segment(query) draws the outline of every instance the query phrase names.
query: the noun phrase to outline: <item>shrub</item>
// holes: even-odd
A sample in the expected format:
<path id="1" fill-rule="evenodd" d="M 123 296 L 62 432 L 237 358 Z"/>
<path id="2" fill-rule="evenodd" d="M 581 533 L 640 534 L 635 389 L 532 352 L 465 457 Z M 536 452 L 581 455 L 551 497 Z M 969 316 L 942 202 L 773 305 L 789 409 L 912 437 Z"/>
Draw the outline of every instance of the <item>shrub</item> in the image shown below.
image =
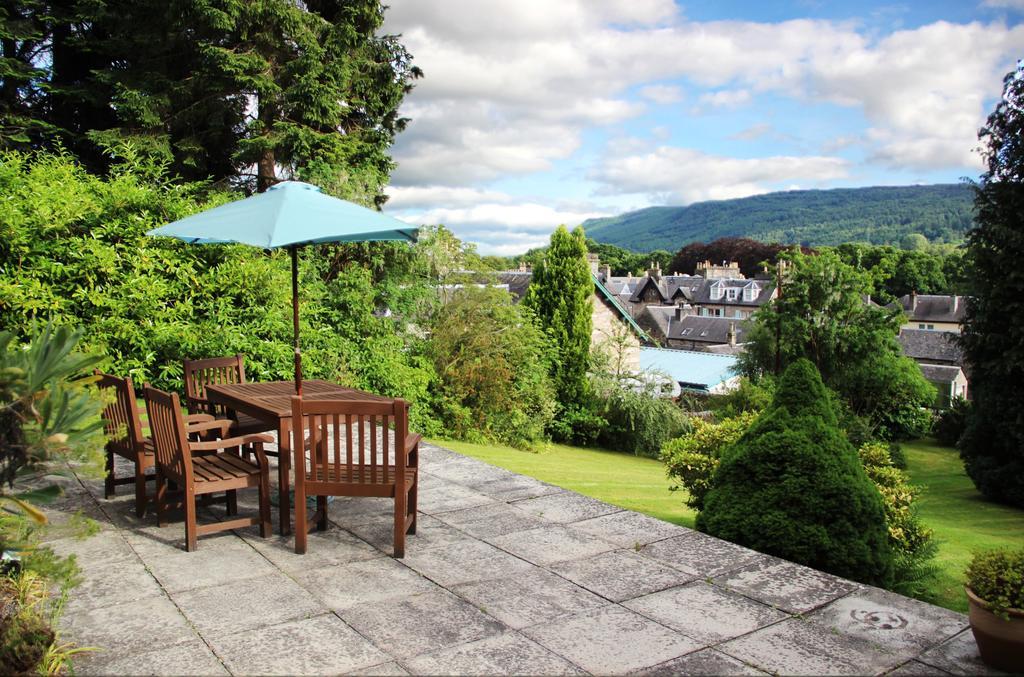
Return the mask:
<path id="1" fill-rule="evenodd" d="M 704 498 L 711 486 L 712 479 L 724 450 L 734 443 L 746 432 L 758 415 L 754 412 L 749 412 L 715 423 L 696 418 L 692 419 L 690 433 L 663 444 L 660 460 L 666 464 L 668 476 L 677 484 L 670 485 L 670 490 L 677 491 L 681 486 L 688 492 L 687 505 L 699 511 L 703 508 Z"/>
<path id="2" fill-rule="evenodd" d="M 686 416 L 672 401 L 647 390 L 638 390 L 627 387 L 617 387 L 605 395 L 601 404 L 603 417 L 608 423 L 598 434 L 598 443 L 610 449 L 627 452 L 640 456 L 656 458 L 663 444 L 668 440 L 680 434 L 686 425 Z"/>
<path id="3" fill-rule="evenodd" d="M 791 363 L 781 378 L 773 403 L 738 441 L 725 450 L 696 522 L 698 529 L 727 540 L 841 576 L 884 587 L 892 583 L 894 565 L 881 496 L 867 476 L 856 452 L 839 428 L 828 394 L 814 365 L 804 358 Z"/>
<path id="4" fill-rule="evenodd" d="M 956 446 L 966 427 L 971 405 L 965 398 L 959 396 L 954 398 L 949 407 L 941 411 L 936 418 L 933 427 L 933 435 L 939 443 L 945 446 Z"/>
<path id="5" fill-rule="evenodd" d="M 966 571 L 966 585 L 980 598 L 990 605 L 992 612 L 1007 618 L 1007 609 L 1024 609 L 1024 548 L 1015 551 L 1003 550 L 992 550 L 975 553 Z"/>
<path id="6" fill-rule="evenodd" d="M 755 381 L 743 375 L 739 380 L 739 384 L 737 388 L 725 394 L 710 397 L 710 406 L 720 419 L 731 418 L 747 412 L 761 412 L 771 404 L 775 389 L 775 380 L 771 377 L 766 375 Z"/>
<path id="7" fill-rule="evenodd" d="M 894 554 L 894 580 L 892 588 L 900 593 L 918 596 L 925 592 L 924 581 L 934 573 L 935 567 L 930 563 L 938 551 L 933 538 L 933 532 L 920 521 L 914 505 L 920 494 L 920 488 L 910 484 L 908 475 L 897 467 L 891 457 L 891 446 L 881 442 L 872 442 L 859 447 L 858 453 L 866 473 L 880 493 L 883 502 L 890 545 Z"/>
<path id="8" fill-rule="evenodd" d="M 560 407 L 549 425 L 549 429 L 553 438 L 557 441 L 585 446 L 595 445 L 608 425 L 607 420 L 596 411 L 588 407 L 578 406 Z"/>

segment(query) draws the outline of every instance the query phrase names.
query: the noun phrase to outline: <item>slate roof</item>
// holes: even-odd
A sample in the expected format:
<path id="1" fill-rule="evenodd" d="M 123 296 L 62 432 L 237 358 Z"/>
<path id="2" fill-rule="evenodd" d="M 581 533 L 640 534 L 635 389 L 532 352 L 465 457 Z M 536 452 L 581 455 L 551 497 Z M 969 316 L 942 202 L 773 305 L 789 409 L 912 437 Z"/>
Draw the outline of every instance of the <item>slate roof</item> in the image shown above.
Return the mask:
<path id="1" fill-rule="evenodd" d="M 727 381 L 736 375 L 735 371 L 737 362 L 736 357 L 694 351 L 641 347 L 640 352 L 640 365 L 642 369 L 655 369 L 666 373 L 676 382 L 686 387 L 700 390 L 711 389 Z"/>
<path id="2" fill-rule="evenodd" d="M 929 382 L 946 384 L 954 382 L 961 372 L 961 368 L 958 366 L 919 364 L 923 375 Z"/>
<path id="3" fill-rule="evenodd" d="M 641 302 L 645 289 L 652 286 L 658 291 L 660 303 L 676 303 L 680 297 L 691 303 L 755 307 L 763 305 L 771 299 L 775 287 L 770 281 L 760 280 L 746 280 L 708 279 L 695 275 L 663 275 L 659 281 L 645 275 L 640 277 L 610 276 L 602 280 L 607 289 L 622 302 L 635 303 Z M 711 288 L 717 284 L 725 288 L 735 288 L 741 290 L 751 284 L 756 284 L 760 290 L 758 295 L 752 301 L 744 301 L 740 292 L 734 300 L 727 299 L 727 292 L 719 299 L 711 299 Z"/>
<path id="4" fill-rule="evenodd" d="M 522 299 L 526 292 L 532 278 L 532 272 L 509 271 L 498 273 L 498 282 L 502 285 L 507 285 L 508 290 L 517 301 Z"/>
<path id="5" fill-rule="evenodd" d="M 916 294 L 916 301 L 913 294 L 903 296 L 896 302 L 902 307 L 910 322 L 947 322 L 960 323 L 964 320 L 965 300 L 962 296 Z"/>
<path id="6" fill-rule="evenodd" d="M 712 317 L 707 317 L 695 315 L 689 315 L 679 319 L 672 319 L 669 325 L 667 339 L 674 340 L 694 341 L 710 344 L 723 344 L 728 343 L 728 334 L 731 326 L 735 326 L 736 336 L 736 343 L 742 343 L 747 329 L 747 323 L 734 318 Z"/>
<path id="7" fill-rule="evenodd" d="M 644 311 L 637 319 L 638 324 L 646 329 L 655 333 L 662 337 L 666 337 L 670 322 L 677 310 L 677 306 L 671 305 L 666 306 L 647 306 Z"/>
<path id="8" fill-rule="evenodd" d="M 762 281 L 750 280 L 709 280 L 694 292 L 693 303 L 704 305 L 708 304 L 719 305 L 731 305 L 751 307 L 758 307 L 767 303 L 771 298 L 775 288 L 772 284 L 766 284 Z M 732 289 L 740 290 L 735 299 L 728 299 L 727 292 L 723 291 L 722 298 L 712 298 L 712 289 L 718 285 L 725 290 Z M 759 293 L 751 301 L 745 301 L 741 290 L 755 283 L 759 289 Z"/>
<path id="9" fill-rule="evenodd" d="M 934 331 L 914 329 L 902 329 L 899 336 L 899 341 L 905 355 L 917 361 L 945 363 L 952 365 L 963 365 L 962 351 L 956 341 L 958 335 L 954 332 Z"/>

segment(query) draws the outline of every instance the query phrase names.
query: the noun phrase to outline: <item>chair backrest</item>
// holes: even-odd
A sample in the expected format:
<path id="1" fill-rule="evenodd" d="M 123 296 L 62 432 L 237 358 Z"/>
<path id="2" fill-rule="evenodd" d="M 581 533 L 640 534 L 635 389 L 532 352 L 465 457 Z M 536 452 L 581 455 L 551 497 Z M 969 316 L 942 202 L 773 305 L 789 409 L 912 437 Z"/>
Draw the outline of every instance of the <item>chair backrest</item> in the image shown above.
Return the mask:
<path id="1" fill-rule="evenodd" d="M 192 485 L 191 453 L 189 449 L 185 423 L 178 395 L 146 386 L 144 392 L 158 467 L 165 477 L 185 486 Z"/>
<path id="2" fill-rule="evenodd" d="M 400 399 L 389 401 L 309 399 L 292 396 L 292 413 L 296 473 L 303 473 L 310 478 L 331 476 L 338 477 L 343 466 L 353 469 L 350 476 L 352 483 L 373 483 L 403 480 L 406 461 L 404 451 L 408 428 L 406 403 Z M 385 468 L 390 463 L 395 469 L 397 477 L 385 476 Z M 302 449 L 306 448 L 307 436 L 309 452 L 308 459 Z M 389 426 L 393 423 L 394 437 L 393 442 Z"/>
<path id="3" fill-rule="evenodd" d="M 99 377 L 97 384 L 107 395 L 114 398 L 104 407 L 103 418 L 108 450 L 130 459 L 136 459 L 144 442 L 144 435 L 132 379 L 102 373 L 98 371 L 93 372 Z"/>
<path id="4" fill-rule="evenodd" d="M 183 361 L 183 373 L 187 408 L 191 414 L 205 413 L 220 417 L 225 415 L 224 408 L 211 404 L 206 397 L 206 385 L 246 383 L 243 354 L 237 354 L 233 356 Z"/>

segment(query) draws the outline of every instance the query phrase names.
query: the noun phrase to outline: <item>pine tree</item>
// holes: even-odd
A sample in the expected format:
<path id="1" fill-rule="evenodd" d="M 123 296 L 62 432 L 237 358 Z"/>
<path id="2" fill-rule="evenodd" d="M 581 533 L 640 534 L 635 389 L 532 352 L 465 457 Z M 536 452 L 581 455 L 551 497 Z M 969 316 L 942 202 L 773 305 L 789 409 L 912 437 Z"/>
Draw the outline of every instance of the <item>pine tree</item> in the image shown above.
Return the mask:
<path id="1" fill-rule="evenodd" d="M 552 235 L 549 248 L 544 259 L 535 266 L 525 302 L 534 311 L 542 326 L 557 346 L 557 358 L 552 365 L 552 375 L 560 405 L 565 409 L 581 408 L 585 406 L 589 392 L 588 372 L 592 329 L 592 305 L 593 281 L 587 260 L 586 238 L 582 227 L 578 227 L 570 233 L 565 226 L 559 226 Z"/>
<path id="2" fill-rule="evenodd" d="M 974 407 L 959 446 L 966 470 L 980 491 L 993 499 L 1024 507 L 1024 268 L 1020 265 L 1024 257 L 1024 65 L 1020 65 L 1004 79 L 1003 97 L 979 134 L 988 168 L 975 188 L 976 228 L 968 233 L 968 259 L 973 295 L 968 299 L 962 341 L 970 373 Z"/>
<path id="3" fill-rule="evenodd" d="M 738 441 L 724 451 L 696 523 L 698 529 L 730 541 L 841 576 L 884 587 L 892 582 L 894 563 L 889 541 L 882 498 L 866 474 L 856 451 L 839 428 L 828 392 L 812 362 L 801 358 L 789 366 L 781 378 L 773 403 Z"/>

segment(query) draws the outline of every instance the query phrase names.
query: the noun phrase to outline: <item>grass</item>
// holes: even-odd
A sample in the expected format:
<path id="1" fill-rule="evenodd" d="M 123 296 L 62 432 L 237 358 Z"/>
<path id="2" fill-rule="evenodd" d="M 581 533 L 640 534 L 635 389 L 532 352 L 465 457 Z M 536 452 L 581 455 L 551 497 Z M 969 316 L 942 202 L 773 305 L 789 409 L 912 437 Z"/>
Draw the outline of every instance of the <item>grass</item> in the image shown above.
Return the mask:
<path id="1" fill-rule="evenodd" d="M 1024 548 L 1024 511 L 989 502 L 981 496 L 965 473 L 957 452 L 927 439 L 903 444 L 912 483 L 924 488 L 917 507 L 922 521 L 934 531 L 939 550 L 934 561 L 938 570 L 925 596 L 932 603 L 961 612 L 968 610 L 962 584 L 964 571 L 974 550 L 999 547 Z M 693 528 L 695 513 L 683 504 L 684 492 L 668 492 L 669 483 L 662 464 L 658 461 L 605 450 L 580 448 L 554 444 L 537 453 L 498 445 L 440 441 L 439 445 L 521 474 L 526 475 L 632 510 L 683 526 Z"/>
<path id="2" fill-rule="evenodd" d="M 968 605 L 963 589 L 963 573 L 974 551 L 999 547 L 1024 548 L 1024 511 L 993 503 L 984 499 L 966 475 L 956 450 L 938 445 L 932 439 L 903 444 L 912 482 L 925 488 L 918 502 L 919 514 L 923 522 L 934 531 L 939 548 L 935 562 L 940 569 L 930 589 L 930 602 L 965 613 Z"/>
<path id="3" fill-rule="evenodd" d="M 685 493 L 668 491 L 669 484 L 664 467 L 659 461 L 611 451 L 552 444 L 537 452 L 519 450 L 505 446 L 445 440 L 436 444 L 524 475 L 530 476 L 624 508 L 642 513 L 692 529 L 696 513 L 684 505 Z"/>

